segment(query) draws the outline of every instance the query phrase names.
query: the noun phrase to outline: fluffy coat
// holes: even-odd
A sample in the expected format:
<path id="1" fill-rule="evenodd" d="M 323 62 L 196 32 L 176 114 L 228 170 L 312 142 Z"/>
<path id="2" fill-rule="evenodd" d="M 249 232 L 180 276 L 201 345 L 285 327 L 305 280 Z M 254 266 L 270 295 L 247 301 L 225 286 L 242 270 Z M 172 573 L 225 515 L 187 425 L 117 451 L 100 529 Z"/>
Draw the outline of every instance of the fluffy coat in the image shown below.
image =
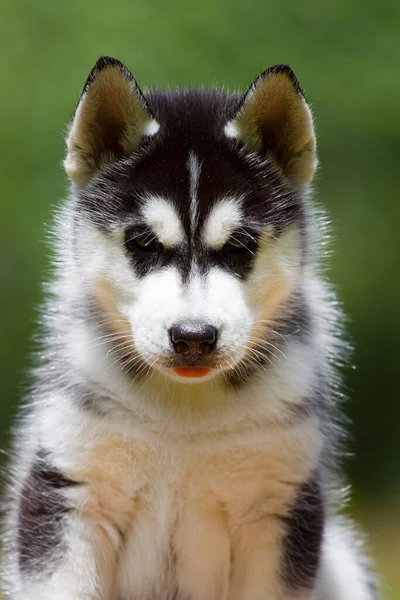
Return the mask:
<path id="1" fill-rule="evenodd" d="M 339 378 L 335 369 L 344 352 L 337 303 L 318 266 L 326 225 L 308 196 L 317 161 L 312 114 L 299 85 L 289 66 L 272 67 L 260 76 L 245 95 L 199 90 L 141 92 L 128 69 L 113 58 L 99 59 L 87 81 L 68 134 L 65 167 L 73 185 L 71 195 L 58 214 L 56 228 L 56 270 L 43 315 L 43 346 L 35 373 L 35 383 L 15 438 L 5 530 L 4 584 L 10 600 L 356 600 L 376 599 L 375 584 L 350 524 L 338 515 L 343 501 L 337 470 Z"/>

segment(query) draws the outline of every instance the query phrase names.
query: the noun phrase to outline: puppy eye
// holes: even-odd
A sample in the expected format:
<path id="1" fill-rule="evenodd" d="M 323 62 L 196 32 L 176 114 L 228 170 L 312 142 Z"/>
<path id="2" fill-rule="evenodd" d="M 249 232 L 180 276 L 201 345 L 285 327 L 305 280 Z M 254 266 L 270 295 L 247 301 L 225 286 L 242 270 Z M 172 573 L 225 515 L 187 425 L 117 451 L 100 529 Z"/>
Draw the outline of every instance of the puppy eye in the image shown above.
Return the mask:
<path id="1" fill-rule="evenodd" d="M 223 249 L 226 254 L 243 254 L 248 252 L 254 255 L 254 251 L 257 241 L 254 237 L 249 234 L 244 234 L 234 233 L 228 240 L 224 245 Z"/>
<path id="2" fill-rule="evenodd" d="M 148 235 L 141 235 L 136 237 L 132 240 L 133 244 L 140 250 L 144 252 L 158 252 L 160 245 L 155 238 L 152 238 Z"/>
<path id="3" fill-rule="evenodd" d="M 153 258 L 159 255 L 163 250 L 163 246 L 157 239 L 152 232 L 144 230 L 136 231 L 129 230 L 125 235 L 125 244 L 129 252 L 143 258 Z"/>

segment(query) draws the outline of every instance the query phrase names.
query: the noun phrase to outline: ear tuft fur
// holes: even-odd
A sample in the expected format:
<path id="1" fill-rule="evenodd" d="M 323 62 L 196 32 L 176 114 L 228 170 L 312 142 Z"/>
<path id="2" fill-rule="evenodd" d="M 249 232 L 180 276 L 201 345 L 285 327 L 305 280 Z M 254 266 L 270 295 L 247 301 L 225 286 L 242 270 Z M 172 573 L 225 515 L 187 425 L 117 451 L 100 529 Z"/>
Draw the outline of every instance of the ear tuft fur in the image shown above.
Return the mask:
<path id="1" fill-rule="evenodd" d="M 84 184 L 99 170 L 107 164 L 132 153 L 137 149 L 144 135 L 154 135 L 159 127 L 158 123 L 152 118 L 145 99 L 130 71 L 119 60 L 109 57 L 101 57 L 90 73 L 86 82 L 67 137 L 67 155 L 64 165 L 71 180 L 80 185 Z"/>
<path id="2" fill-rule="evenodd" d="M 289 66 L 285 65 L 276 65 L 263 72 L 255 81 L 244 96 L 234 117 L 225 127 L 225 133 L 230 137 L 235 137 L 244 143 L 251 150 L 266 156 L 271 156 L 288 179 L 295 184 L 303 184 L 309 182 L 313 177 L 317 164 L 315 136 L 311 112 L 297 78 Z"/>

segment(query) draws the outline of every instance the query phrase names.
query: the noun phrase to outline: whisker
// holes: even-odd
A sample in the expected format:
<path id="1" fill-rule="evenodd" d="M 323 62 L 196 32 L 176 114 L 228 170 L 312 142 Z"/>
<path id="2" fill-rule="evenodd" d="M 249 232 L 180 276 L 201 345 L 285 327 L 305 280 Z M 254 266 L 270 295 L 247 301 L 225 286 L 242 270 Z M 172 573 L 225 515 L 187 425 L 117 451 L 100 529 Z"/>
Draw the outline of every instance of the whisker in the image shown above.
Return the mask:
<path id="1" fill-rule="evenodd" d="M 287 359 L 286 355 L 284 353 L 281 349 L 270 342 L 266 340 L 261 340 L 263 339 L 249 337 L 249 341 L 256 345 L 257 347 L 266 349 L 265 348 L 265 346 L 271 347 L 272 348 L 278 352 L 286 359 Z"/>
<path id="2" fill-rule="evenodd" d="M 107 355 L 110 355 L 117 352 L 122 348 L 132 348 L 133 339 L 129 340 L 125 340 L 113 346 L 107 353 Z"/>

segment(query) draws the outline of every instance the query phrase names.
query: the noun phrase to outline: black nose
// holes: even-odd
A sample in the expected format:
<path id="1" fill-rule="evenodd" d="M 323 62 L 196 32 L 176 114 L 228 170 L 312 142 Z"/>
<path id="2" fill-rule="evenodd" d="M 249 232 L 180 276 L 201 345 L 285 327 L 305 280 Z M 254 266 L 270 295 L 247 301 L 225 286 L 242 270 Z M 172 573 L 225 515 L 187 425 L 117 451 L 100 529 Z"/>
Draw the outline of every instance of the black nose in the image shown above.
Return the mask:
<path id="1" fill-rule="evenodd" d="M 215 348 L 217 340 L 217 329 L 213 326 L 203 322 L 197 321 L 187 321 L 173 325 L 170 330 L 170 338 L 175 351 L 179 354 L 195 356 L 209 354 Z"/>

